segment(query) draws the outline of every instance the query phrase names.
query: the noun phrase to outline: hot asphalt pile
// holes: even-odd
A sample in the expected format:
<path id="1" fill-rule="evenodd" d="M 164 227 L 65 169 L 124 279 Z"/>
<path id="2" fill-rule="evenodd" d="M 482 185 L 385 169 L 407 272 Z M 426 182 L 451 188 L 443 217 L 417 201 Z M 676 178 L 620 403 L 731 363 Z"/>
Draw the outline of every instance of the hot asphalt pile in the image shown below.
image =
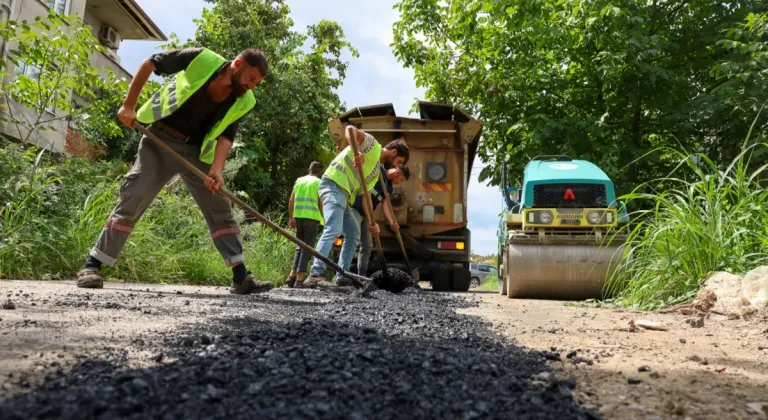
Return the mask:
<path id="1" fill-rule="evenodd" d="M 408 274 L 400 269 L 392 268 L 388 268 L 387 271 L 388 275 L 385 275 L 383 270 L 379 270 L 373 273 L 372 279 L 377 288 L 395 293 L 399 293 L 410 287 L 419 288 L 418 282 L 417 282 Z"/>
<path id="2" fill-rule="evenodd" d="M 464 298 L 409 289 L 399 294 L 377 291 L 369 298 L 310 290 L 277 289 L 262 297 L 201 296 L 202 304 L 189 305 L 189 296 L 165 296 L 162 311 L 181 313 L 190 321 L 185 327 L 169 332 L 152 332 L 133 339 L 131 345 L 106 355 L 97 348 L 70 371 L 53 373 L 41 384 L 0 402 L 0 420 L 41 418 L 80 419 L 90 418 L 173 419 L 179 418 L 234 419 L 322 418 L 335 419 L 452 418 L 461 419 L 484 418 L 569 419 L 597 418 L 574 404 L 570 393 L 576 381 L 538 374 L 547 370 L 543 356 L 527 352 L 499 339 L 480 318 L 456 314 L 454 309 L 476 304 Z M 135 303 L 115 304 L 115 294 L 105 290 L 89 295 L 89 307 L 104 311 L 129 311 Z M 146 353 L 146 368 L 128 369 L 127 362 Z M 77 305 L 64 305 L 77 317 Z M 535 380 L 531 377 L 546 377 L 548 381 Z"/>

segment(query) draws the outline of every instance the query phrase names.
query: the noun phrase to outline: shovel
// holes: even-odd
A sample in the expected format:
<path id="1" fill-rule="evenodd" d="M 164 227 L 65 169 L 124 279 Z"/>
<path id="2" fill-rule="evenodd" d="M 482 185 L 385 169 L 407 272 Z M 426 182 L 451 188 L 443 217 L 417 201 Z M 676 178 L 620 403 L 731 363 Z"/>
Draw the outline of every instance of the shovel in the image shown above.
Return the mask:
<path id="1" fill-rule="evenodd" d="M 418 269 L 414 270 L 411 265 L 399 230 L 396 230 L 395 232 L 399 245 L 404 257 L 408 271 L 412 278 L 417 281 L 419 280 L 419 273 Z M 391 204 L 390 197 L 384 180 L 384 176 L 380 170 L 380 175 L 379 179 L 380 183 L 385 199 L 386 203 L 388 204 L 394 218 L 394 210 Z"/>
<path id="2" fill-rule="evenodd" d="M 361 189 L 364 189 L 363 208 L 370 226 L 374 224 L 373 217 L 372 202 L 370 193 L 367 189 L 365 183 L 366 178 L 361 167 L 357 168 L 361 184 Z M 386 260 L 385 260 L 379 235 L 374 235 L 374 238 L 381 261 L 382 267 L 382 274 L 387 283 L 391 282 L 387 266 Z M 357 141 L 349 136 L 348 141 L 350 146 L 353 151 L 355 157 L 358 155 Z M 378 167 L 375 169 L 380 172 Z"/>
<path id="3" fill-rule="evenodd" d="M 274 223 L 239 199 L 222 184 L 219 192 L 234 202 L 239 206 L 258 220 L 285 237 L 289 240 L 329 266 L 340 275 L 351 280 L 355 287 L 362 290 L 362 295 L 367 296 L 371 291 L 376 290 L 372 280 L 346 271 L 329 259 L 325 257 L 313 248 Z M 174 158 L 186 168 L 203 180 L 207 179 L 207 175 L 180 155 L 137 121 L 135 121 L 132 126 L 155 144 Z"/>

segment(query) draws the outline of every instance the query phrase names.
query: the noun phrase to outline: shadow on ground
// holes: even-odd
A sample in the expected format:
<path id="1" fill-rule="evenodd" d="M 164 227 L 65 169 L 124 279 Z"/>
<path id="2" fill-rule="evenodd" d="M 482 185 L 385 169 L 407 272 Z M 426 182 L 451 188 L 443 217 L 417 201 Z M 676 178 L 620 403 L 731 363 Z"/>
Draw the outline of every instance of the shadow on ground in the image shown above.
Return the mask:
<path id="1" fill-rule="evenodd" d="M 317 294 L 291 294 L 275 299 L 232 299 L 220 316 L 170 332 L 143 334 L 134 350 L 153 355 L 149 368 L 127 369 L 130 355 L 105 360 L 92 356 L 76 365 L 71 371 L 48 377 L 40 387 L 13 396 L 0 403 L 0 419 L 54 418 L 58 419 L 111 418 L 159 419 L 186 418 L 240 418 L 257 419 L 312 418 L 355 419 L 430 418 L 485 419 L 492 418 L 561 419 L 597 417 L 574 404 L 571 393 L 576 381 L 548 379 L 546 375 L 534 384 L 530 377 L 547 370 L 543 357 L 499 340 L 488 323 L 474 317 L 455 314 L 455 308 L 470 305 L 466 300 L 448 295 L 407 291 L 400 296 L 378 291 L 371 300 L 353 296 L 325 296 L 314 305 L 297 304 L 296 298 L 309 299 Z"/>

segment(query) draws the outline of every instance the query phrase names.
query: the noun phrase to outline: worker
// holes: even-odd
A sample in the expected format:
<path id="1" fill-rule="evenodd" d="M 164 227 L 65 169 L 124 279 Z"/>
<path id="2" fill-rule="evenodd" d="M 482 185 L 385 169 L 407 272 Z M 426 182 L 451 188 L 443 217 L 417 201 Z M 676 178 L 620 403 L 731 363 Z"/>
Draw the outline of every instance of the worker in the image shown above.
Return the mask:
<path id="1" fill-rule="evenodd" d="M 368 223 L 364 212 L 362 196 L 357 196 L 353 205 L 353 213 L 360 227 L 360 233 L 359 248 L 357 264 L 358 274 L 365 277 L 367 273 L 367 268 L 373 246 L 372 237 L 369 231 L 366 227 Z M 410 178 L 410 171 L 407 166 L 403 165 L 398 167 L 387 169 L 383 166 L 379 167 L 384 176 L 384 181 L 388 194 L 391 196 L 394 186 L 406 181 Z M 374 212 L 385 199 L 385 195 L 380 183 L 378 182 L 371 193 Z M 390 227 L 394 232 L 400 229 L 399 224 L 395 221 L 394 212 L 390 205 L 384 205 L 383 209 L 385 216 L 389 223 Z"/>
<path id="2" fill-rule="evenodd" d="M 297 238 L 311 246 L 316 245 L 318 228 L 323 223 L 322 204 L 320 200 L 318 190 L 323 167 L 320 162 L 315 161 L 310 164 L 308 175 L 298 178 L 294 185 L 289 202 L 289 227 L 296 229 Z M 303 283 L 310 257 L 310 252 L 296 245 L 295 256 L 290 274 L 286 283 L 288 287 L 303 288 Z"/>
<path id="3" fill-rule="evenodd" d="M 204 216 L 216 248 L 233 272 L 233 284 L 229 292 L 240 294 L 268 292 L 272 287 L 271 283 L 257 281 L 245 267 L 239 225 L 234 219 L 230 200 L 217 192 L 223 185 L 222 171 L 238 129 L 238 121 L 256 105 L 253 90 L 267 74 L 269 64 L 263 53 L 255 49 L 244 49 L 234 60 L 228 60 L 207 48 L 186 48 L 155 54 L 143 61 L 132 81 L 117 118 L 129 128 L 136 120 L 143 124 L 151 124 L 147 129 L 209 176 L 203 181 L 146 138 L 141 138 L 136 160 L 120 189 L 120 199 L 106 223 L 96 244 L 78 275 L 77 286 L 83 288 L 103 288 L 103 280 L 100 273 L 102 265 L 114 266 L 123 247 L 140 218 L 165 184 L 178 174 L 188 188 Z M 152 72 L 160 76 L 174 76 L 136 112 L 137 99 Z"/>
<path id="4" fill-rule="evenodd" d="M 320 182 L 319 193 L 322 202 L 325 221 L 325 226 L 316 248 L 321 255 L 328 256 L 336 239 L 343 234 L 344 240 L 338 262 L 343 270 L 348 270 L 359 239 L 359 224 L 352 211 L 355 197 L 373 189 L 377 183 L 381 164 L 392 167 L 396 167 L 407 163 L 409 156 L 409 149 L 405 141 L 401 139 L 392 141 L 383 148 L 373 136 L 349 124 L 343 133 L 348 141 L 353 140 L 359 144 L 357 157 L 349 146 L 336 156 L 325 172 Z M 337 274 L 335 284 L 325 280 L 326 265 L 320 259 L 315 258 L 308 277 L 304 283 L 304 287 L 329 287 L 350 285 L 351 281 Z M 369 229 L 374 236 L 379 234 L 379 226 L 370 220 Z M 358 168 L 362 168 L 365 179 L 360 181 Z"/>

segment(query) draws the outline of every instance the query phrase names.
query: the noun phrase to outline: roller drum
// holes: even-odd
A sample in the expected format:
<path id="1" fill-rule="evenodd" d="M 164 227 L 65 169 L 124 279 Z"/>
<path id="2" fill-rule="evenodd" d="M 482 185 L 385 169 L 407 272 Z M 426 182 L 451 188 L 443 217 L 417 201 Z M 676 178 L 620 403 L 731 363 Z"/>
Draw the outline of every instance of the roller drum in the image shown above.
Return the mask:
<path id="1" fill-rule="evenodd" d="M 609 275 L 619 264 L 624 244 L 606 246 L 579 244 L 512 244 L 508 245 L 506 254 L 505 275 L 506 290 L 508 298 L 528 298 L 578 300 L 602 297 L 604 284 Z"/>

